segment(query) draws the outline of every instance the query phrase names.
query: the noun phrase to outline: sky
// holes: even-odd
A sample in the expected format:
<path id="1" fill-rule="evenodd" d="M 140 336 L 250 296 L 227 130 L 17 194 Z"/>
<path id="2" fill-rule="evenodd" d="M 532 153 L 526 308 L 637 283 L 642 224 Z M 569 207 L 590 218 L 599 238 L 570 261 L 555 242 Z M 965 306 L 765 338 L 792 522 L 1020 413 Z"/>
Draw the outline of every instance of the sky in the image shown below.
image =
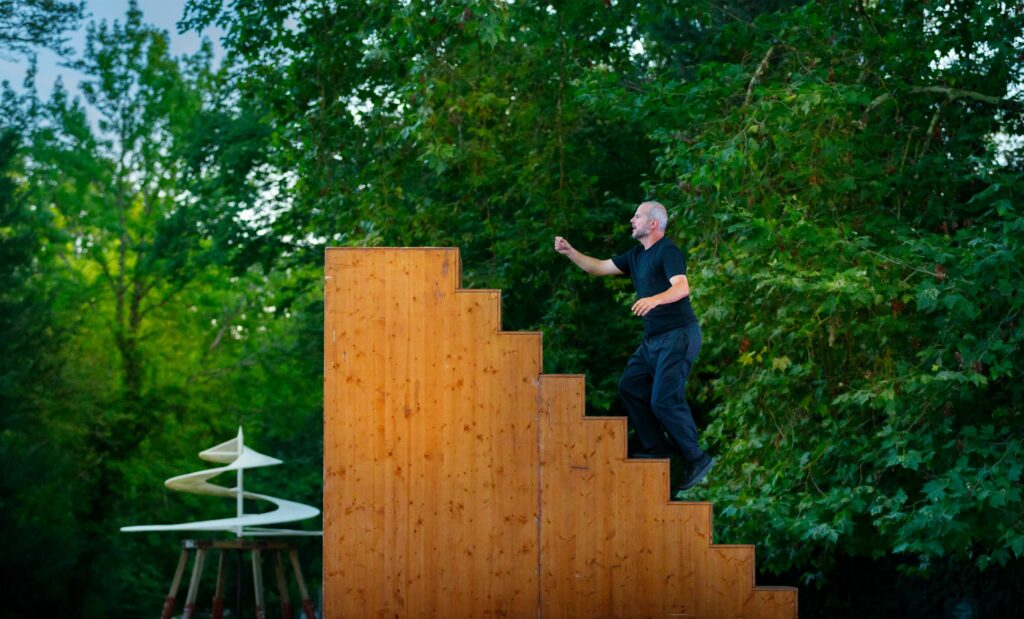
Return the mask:
<path id="1" fill-rule="evenodd" d="M 201 36 L 194 32 L 178 34 L 176 23 L 182 16 L 186 0 L 137 0 L 145 22 L 169 33 L 171 53 L 176 56 L 195 53 L 200 48 Z M 65 87 L 74 96 L 79 94 L 78 84 L 82 77 L 78 72 L 60 65 L 62 60 L 49 50 L 38 50 L 38 70 L 36 85 L 41 98 L 48 99 L 57 76 L 62 77 Z M 86 0 L 86 17 L 77 31 L 65 33 L 71 46 L 79 53 L 84 48 L 86 25 L 91 21 L 119 21 L 124 23 L 130 0 Z M 7 81 L 19 91 L 24 80 L 28 62 L 24 57 L 0 58 L 0 81 Z M 220 58 L 222 50 L 218 44 L 220 32 L 215 29 L 209 29 L 202 34 L 214 42 L 215 58 Z"/>

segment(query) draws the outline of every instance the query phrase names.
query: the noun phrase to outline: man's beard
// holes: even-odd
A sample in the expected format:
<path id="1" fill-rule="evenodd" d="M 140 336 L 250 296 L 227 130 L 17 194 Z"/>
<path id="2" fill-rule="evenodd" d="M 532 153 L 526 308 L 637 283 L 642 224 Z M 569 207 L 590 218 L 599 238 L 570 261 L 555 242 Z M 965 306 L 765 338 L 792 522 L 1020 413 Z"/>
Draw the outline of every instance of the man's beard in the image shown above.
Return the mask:
<path id="1" fill-rule="evenodd" d="M 636 228 L 632 234 L 632 238 L 638 240 L 644 238 L 650 234 L 650 230 L 642 228 Z"/>

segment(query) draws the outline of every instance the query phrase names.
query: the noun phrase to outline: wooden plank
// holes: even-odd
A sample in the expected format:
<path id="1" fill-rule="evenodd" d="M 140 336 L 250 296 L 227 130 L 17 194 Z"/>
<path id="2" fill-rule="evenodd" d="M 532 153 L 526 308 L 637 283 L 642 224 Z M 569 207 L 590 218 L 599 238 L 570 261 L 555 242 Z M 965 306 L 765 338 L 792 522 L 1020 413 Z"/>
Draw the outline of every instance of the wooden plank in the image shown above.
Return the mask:
<path id="1" fill-rule="evenodd" d="M 184 548 L 180 554 L 178 562 L 169 592 L 165 599 L 161 614 L 161 619 L 170 619 L 172 616 L 177 594 L 183 575 L 187 561 L 188 550 Z"/>
<path id="2" fill-rule="evenodd" d="M 257 548 L 251 551 L 251 558 L 253 573 L 254 605 L 254 613 L 257 619 L 265 619 L 266 615 L 264 590 L 263 585 L 261 557 L 261 550 Z"/>
<path id="3" fill-rule="evenodd" d="M 313 606 L 302 572 L 298 559 L 297 550 L 293 547 L 288 547 L 289 558 L 300 594 L 301 603 L 305 614 L 305 619 L 316 619 L 316 615 Z"/>
<path id="4" fill-rule="evenodd" d="M 279 593 L 279 599 L 282 611 L 282 619 L 293 619 L 293 611 L 291 606 L 289 593 L 284 571 L 282 557 L 282 551 L 276 551 L 274 554 L 274 562 L 275 576 Z"/>
<path id="5" fill-rule="evenodd" d="M 539 335 L 505 337 L 499 333 L 499 294 L 494 291 L 457 291 L 457 253 L 451 250 L 346 250 L 328 253 L 325 305 L 325 591 L 325 611 L 330 617 L 371 615 L 472 617 L 493 614 L 536 617 L 536 404 L 540 363 Z"/>
<path id="6" fill-rule="evenodd" d="M 184 619 L 190 619 L 195 616 L 196 606 L 196 602 L 207 549 L 201 547 L 197 549 L 193 565 L 193 569 L 188 590 L 186 596 L 185 608 L 183 614 Z"/>

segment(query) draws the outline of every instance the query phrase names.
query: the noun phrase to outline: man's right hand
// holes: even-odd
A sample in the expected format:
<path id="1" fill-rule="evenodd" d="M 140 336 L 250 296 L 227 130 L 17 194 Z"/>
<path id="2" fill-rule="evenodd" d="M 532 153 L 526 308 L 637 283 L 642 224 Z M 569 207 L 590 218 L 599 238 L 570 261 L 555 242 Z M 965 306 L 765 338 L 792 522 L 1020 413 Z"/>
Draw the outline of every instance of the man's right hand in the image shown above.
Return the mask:
<path id="1" fill-rule="evenodd" d="M 554 250 L 559 253 L 564 255 L 568 255 L 573 249 L 573 248 L 567 240 L 557 235 L 554 239 Z"/>

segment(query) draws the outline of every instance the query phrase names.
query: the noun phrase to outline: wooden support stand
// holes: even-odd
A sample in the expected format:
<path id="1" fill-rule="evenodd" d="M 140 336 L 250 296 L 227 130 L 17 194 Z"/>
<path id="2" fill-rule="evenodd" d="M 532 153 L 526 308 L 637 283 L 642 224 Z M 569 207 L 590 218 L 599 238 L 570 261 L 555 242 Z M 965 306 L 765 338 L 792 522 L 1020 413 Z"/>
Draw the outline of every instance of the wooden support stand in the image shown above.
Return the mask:
<path id="1" fill-rule="evenodd" d="M 184 619 L 195 618 L 199 586 L 207 553 L 211 549 L 219 550 L 216 586 L 212 602 L 212 619 L 223 619 L 224 611 L 225 557 L 227 551 L 250 552 L 252 565 L 255 601 L 255 615 L 257 619 L 266 619 L 262 567 L 262 555 L 265 550 L 274 553 L 276 578 L 282 609 L 282 616 L 286 619 L 293 619 L 294 615 L 291 606 L 283 564 L 282 555 L 287 553 L 299 591 L 305 619 L 317 619 L 298 560 L 297 548 L 294 544 L 280 540 L 263 540 L 239 539 L 235 540 L 182 540 L 182 550 L 172 583 L 161 613 L 161 619 L 171 619 L 190 550 L 196 551 L 183 614 Z"/>

